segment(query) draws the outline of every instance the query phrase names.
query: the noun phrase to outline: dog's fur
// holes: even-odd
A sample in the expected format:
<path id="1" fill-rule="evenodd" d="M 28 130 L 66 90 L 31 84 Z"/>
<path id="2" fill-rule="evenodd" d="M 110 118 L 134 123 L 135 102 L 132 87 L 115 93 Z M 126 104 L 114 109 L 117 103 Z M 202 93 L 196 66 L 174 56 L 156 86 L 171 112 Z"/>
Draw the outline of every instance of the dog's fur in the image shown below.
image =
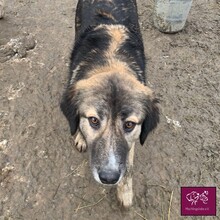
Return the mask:
<path id="1" fill-rule="evenodd" d="M 84 151 L 88 148 L 90 155 L 90 163 L 94 178 L 100 183 L 117 185 L 117 195 L 120 202 L 126 207 L 131 206 L 133 194 L 132 191 L 132 171 L 135 142 L 139 139 L 142 146 L 150 131 L 154 129 L 159 121 L 159 111 L 157 105 L 157 99 L 155 98 L 151 89 L 146 86 L 145 77 L 145 62 L 144 49 L 138 21 L 136 0 L 79 0 L 77 7 L 75 25 L 75 43 L 71 58 L 69 79 L 63 97 L 61 104 L 61 109 L 69 122 L 71 134 L 75 136 L 75 145 L 79 151 Z"/>

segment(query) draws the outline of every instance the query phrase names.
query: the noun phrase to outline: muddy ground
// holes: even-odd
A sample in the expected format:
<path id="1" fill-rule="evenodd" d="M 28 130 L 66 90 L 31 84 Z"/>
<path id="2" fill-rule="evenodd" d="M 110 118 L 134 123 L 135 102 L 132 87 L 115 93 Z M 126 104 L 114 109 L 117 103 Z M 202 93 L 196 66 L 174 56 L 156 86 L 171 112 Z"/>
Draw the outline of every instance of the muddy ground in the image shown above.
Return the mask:
<path id="1" fill-rule="evenodd" d="M 83 154 L 78 153 L 72 146 L 72 142 L 67 122 L 61 113 L 59 107 L 59 103 L 67 76 L 69 57 L 74 37 L 74 16 L 76 4 L 76 0 L 37 0 L 6 0 L 6 7 L 5 18 L 0 21 L 0 220 L 20 219 L 29 220 L 84 220 L 88 219 L 97 220 L 110 219 L 121 220 L 198 219 L 220 219 L 220 150 L 220 27 L 220 5 L 218 0 L 204 0 L 194 1 L 185 28 L 182 32 L 170 35 L 161 33 L 153 27 L 152 20 L 153 7 L 152 1 L 138 0 L 141 29 L 143 34 L 146 53 L 148 58 L 148 68 L 147 72 L 149 83 L 160 99 L 161 121 L 156 131 L 150 135 L 144 147 L 137 145 L 135 158 L 134 189 L 135 195 L 134 204 L 130 211 L 121 210 L 117 202 L 114 188 L 104 188 L 96 183 L 90 173 L 87 153 Z M 217 186 L 217 217 L 180 217 L 180 190 L 180 186 Z"/>

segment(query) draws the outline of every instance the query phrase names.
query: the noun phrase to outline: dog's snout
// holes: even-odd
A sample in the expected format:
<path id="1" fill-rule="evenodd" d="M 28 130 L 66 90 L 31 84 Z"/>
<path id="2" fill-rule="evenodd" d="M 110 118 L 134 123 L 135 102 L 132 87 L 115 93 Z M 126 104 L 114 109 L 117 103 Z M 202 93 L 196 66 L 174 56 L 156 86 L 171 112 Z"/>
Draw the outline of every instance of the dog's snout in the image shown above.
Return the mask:
<path id="1" fill-rule="evenodd" d="M 104 170 L 99 172 L 99 177 L 102 183 L 105 184 L 113 184 L 117 183 L 120 177 L 120 173 L 119 171 L 109 170 Z"/>

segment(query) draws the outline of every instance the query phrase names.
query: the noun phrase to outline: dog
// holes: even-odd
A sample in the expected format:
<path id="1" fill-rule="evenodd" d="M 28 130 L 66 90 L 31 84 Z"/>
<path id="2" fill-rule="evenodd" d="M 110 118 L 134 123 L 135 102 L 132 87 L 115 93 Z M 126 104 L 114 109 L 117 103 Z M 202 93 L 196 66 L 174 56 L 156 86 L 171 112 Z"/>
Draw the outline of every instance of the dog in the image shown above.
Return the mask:
<path id="1" fill-rule="evenodd" d="M 61 109 L 69 123 L 71 133 L 75 139 L 75 146 L 81 152 L 88 150 L 89 152 L 91 170 L 96 181 L 102 184 L 117 186 L 117 198 L 124 208 L 131 207 L 133 198 L 132 183 L 133 162 L 135 142 L 139 139 L 142 146 L 148 135 L 157 125 L 159 121 L 159 114 L 158 101 L 153 92 L 146 84 L 145 73 L 145 59 L 143 43 L 138 20 L 136 0 L 79 0 L 77 5 L 75 21 L 75 41 L 71 56 L 70 68 L 68 81 L 61 102 Z"/>

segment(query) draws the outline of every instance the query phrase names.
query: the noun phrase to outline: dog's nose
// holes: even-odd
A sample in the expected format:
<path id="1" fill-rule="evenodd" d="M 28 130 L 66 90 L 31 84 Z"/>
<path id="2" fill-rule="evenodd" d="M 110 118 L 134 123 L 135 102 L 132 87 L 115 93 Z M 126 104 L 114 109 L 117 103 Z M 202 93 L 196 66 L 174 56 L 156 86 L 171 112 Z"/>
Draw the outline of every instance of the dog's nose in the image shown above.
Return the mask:
<path id="1" fill-rule="evenodd" d="M 113 184 L 117 183 L 118 179 L 119 181 L 120 176 L 120 172 L 112 170 L 104 170 L 99 172 L 99 177 L 102 183 L 105 184 Z"/>

